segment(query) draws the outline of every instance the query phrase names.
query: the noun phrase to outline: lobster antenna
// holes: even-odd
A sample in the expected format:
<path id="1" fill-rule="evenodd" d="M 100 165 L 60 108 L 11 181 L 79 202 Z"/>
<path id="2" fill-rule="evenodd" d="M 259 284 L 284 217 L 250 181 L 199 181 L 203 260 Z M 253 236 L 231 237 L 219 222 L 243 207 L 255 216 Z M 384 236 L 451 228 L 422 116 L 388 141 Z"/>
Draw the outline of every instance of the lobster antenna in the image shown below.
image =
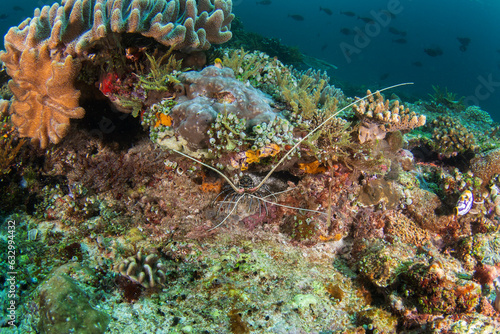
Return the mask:
<path id="1" fill-rule="evenodd" d="M 341 112 L 355 104 L 370 97 L 374 95 L 378 92 L 380 92 L 402 86 L 408 85 L 412 85 L 412 82 L 408 82 L 406 83 L 402 83 L 387 87 L 365 96 L 364 97 L 349 104 L 336 112 L 329 117 L 300 140 L 288 151 L 270 171 L 261 181 L 256 187 L 251 189 L 251 191 L 255 191 L 261 187 L 267 180 L 272 174 L 280 164 L 282 164 L 285 160 L 303 141 L 314 133 L 328 122 L 334 117 L 338 115 Z"/>
<path id="2" fill-rule="evenodd" d="M 173 151 L 200 164 L 216 172 L 224 178 L 228 183 L 237 193 L 241 193 L 242 192 L 240 188 L 239 190 L 230 179 L 225 175 L 221 172 L 215 168 L 196 159 L 186 154 L 174 149 L 170 149 Z"/>

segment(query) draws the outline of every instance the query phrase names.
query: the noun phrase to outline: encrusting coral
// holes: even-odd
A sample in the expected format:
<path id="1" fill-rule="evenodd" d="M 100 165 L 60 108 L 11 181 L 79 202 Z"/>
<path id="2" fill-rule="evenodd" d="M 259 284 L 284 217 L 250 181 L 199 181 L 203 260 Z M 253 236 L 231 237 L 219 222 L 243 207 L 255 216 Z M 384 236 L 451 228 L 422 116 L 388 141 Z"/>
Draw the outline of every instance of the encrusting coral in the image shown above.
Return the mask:
<path id="1" fill-rule="evenodd" d="M 17 27 L 12 27 L 4 38 L 6 51 L 0 52 L 0 59 L 5 65 L 12 80 L 9 85 L 15 96 L 11 109 L 14 124 L 18 127 L 20 135 L 38 140 L 42 147 L 47 147 L 49 140 L 56 144 L 66 134 L 70 118 L 82 118 L 85 110 L 78 107 L 79 92 L 72 85 L 79 71 L 80 61 L 90 57 L 101 48 L 111 47 L 119 41 L 120 34 L 139 34 L 153 39 L 160 44 L 185 52 L 208 49 L 212 43 L 223 43 L 231 38 L 230 25 L 233 18 L 231 0 L 205 0 L 197 2 L 192 0 L 69 0 L 34 10 L 34 18 L 27 18 Z"/>

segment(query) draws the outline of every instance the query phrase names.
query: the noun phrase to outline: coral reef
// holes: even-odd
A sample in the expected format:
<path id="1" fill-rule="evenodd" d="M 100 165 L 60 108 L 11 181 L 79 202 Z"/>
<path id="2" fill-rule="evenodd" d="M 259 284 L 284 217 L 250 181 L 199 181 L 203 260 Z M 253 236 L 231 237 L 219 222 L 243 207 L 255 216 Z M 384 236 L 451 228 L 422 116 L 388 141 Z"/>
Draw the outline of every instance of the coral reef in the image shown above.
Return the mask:
<path id="1" fill-rule="evenodd" d="M 488 183 L 500 169 L 500 148 L 498 149 L 490 150 L 477 155 L 471 161 L 471 171 L 479 178 L 483 181 L 481 187 L 482 190 L 486 190 Z"/>
<path id="2" fill-rule="evenodd" d="M 408 108 L 400 104 L 399 100 L 390 101 L 386 99 L 384 102 L 384 97 L 377 91 L 375 94 L 353 106 L 353 110 L 361 121 L 358 138 L 361 143 L 374 140 L 384 139 L 388 132 L 410 130 L 425 125 L 426 117 L 423 115 L 418 116 Z M 367 95 L 372 95 L 371 91 L 367 90 Z"/>
<path id="3" fill-rule="evenodd" d="M 129 257 L 121 262 L 116 268 L 119 273 L 136 283 L 141 285 L 146 288 L 153 288 L 156 286 L 163 286 L 166 282 L 166 278 L 165 274 L 166 270 L 164 265 L 156 254 L 143 255 L 140 251 L 133 257 Z"/>
<path id="4" fill-rule="evenodd" d="M 10 119 L 7 114 L 7 110 L 9 106 L 9 101 L 0 99 L 0 181 L 2 176 L 9 173 L 11 169 L 12 165 L 25 141 L 21 140 L 17 141 L 15 131 L 10 123 Z"/>
<path id="5" fill-rule="evenodd" d="M 152 38 L 159 43 L 185 52 L 210 48 L 211 43 L 222 43 L 232 38 L 228 29 L 233 18 L 231 1 L 218 0 L 213 3 L 207 0 L 197 3 L 193 0 L 156 0 L 152 2 L 146 0 L 126 1 L 76 1 L 70 0 L 35 10 L 34 17 L 26 19 L 17 27 L 11 28 L 5 37 L 5 52 L 0 52 L 0 57 L 12 79 L 9 86 L 15 97 L 12 103 L 11 114 L 21 136 L 30 137 L 40 142 L 41 147 L 45 148 L 49 142 L 57 143 L 67 134 L 70 118 L 82 118 L 85 110 L 77 105 L 80 94 L 74 87 L 73 83 L 80 69 L 81 61 L 91 58 L 103 48 L 111 49 L 118 38 L 116 34 L 136 34 Z"/>
<path id="6" fill-rule="evenodd" d="M 79 63 L 70 55 L 59 57 L 52 57 L 48 45 L 44 45 L 38 48 L 28 49 L 22 52 L 11 52 L 3 53 L 0 57 L 5 64 L 8 72 L 14 79 L 9 82 L 9 86 L 15 97 L 12 102 L 10 110 L 12 121 L 17 128 L 21 137 L 30 137 L 39 142 L 41 147 L 45 148 L 49 142 L 58 143 L 67 134 L 69 127 L 69 119 L 74 118 L 82 118 L 85 110 L 79 106 L 79 100 L 80 92 L 74 88 L 73 82 L 80 68 Z"/>
<path id="7" fill-rule="evenodd" d="M 153 38 L 160 43 L 167 46 L 172 46 L 176 49 L 208 49 L 212 43 L 220 44 L 230 39 L 232 35 L 228 29 L 233 18 L 231 1 L 217 0 L 218 1 L 203 0 L 198 3 L 192 0 L 159 0 L 149 1 L 145 0 L 133 1 L 127 0 L 75 1 L 71 0 L 58 3 L 35 10 L 33 18 L 28 18 L 17 27 L 11 28 L 6 36 L 6 43 L 7 52 L 21 53 L 27 49 L 46 45 L 51 49 L 60 49 L 65 55 L 80 56 L 113 33 L 134 33 Z"/>
<path id="8" fill-rule="evenodd" d="M 175 104 L 167 111 L 161 111 L 172 118 L 172 124 L 161 132 L 157 132 L 157 142 L 164 146 L 182 151 L 192 152 L 203 149 L 207 152 L 218 155 L 222 152 L 238 152 L 248 149 L 256 150 L 272 143 L 280 145 L 293 144 L 292 132 L 294 127 L 275 110 L 271 106 L 271 99 L 258 90 L 235 79 L 233 71 L 229 68 L 220 69 L 214 66 L 210 66 L 199 72 L 194 71 L 181 74 L 177 77 L 186 86 L 185 95 L 179 95 L 175 100 Z"/>
<path id="9" fill-rule="evenodd" d="M 433 137 L 433 145 L 435 150 L 447 157 L 455 156 L 458 154 L 464 153 L 468 151 L 474 151 L 478 148 L 475 144 L 475 139 L 473 133 L 451 117 L 447 116 L 440 116 L 431 122 L 434 126 Z"/>
<path id="10" fill-rule="evenodd" d="M 40 301 L 39 303 L 41 316 L 39 326 L 39 330 L 45 333 L 69 333 L 73 332 L 93 334 L 100 334 L 106 331 L 110 319 L 107 314 L 92 307 L 90 303 L 88 294 L 79 286 L 78 281 L 87 281 L 91 280 L 91 274 L 89 269 L 84 268 L 78 264 L 69 263 L 56 269 L 46 281 L 39 288 Z M 78 277 L 75 281 L 75 276 Z"/>
<path id="11" fill-rule="evenodd" d="M 12 102 L 0 101 L 0 109 L 4 114 L 10 103 L 20 111 L 39 97 L 44 116 L 32 136 L 19 126 L 20 135 L 38 139 L 44 148 L 67 133 L 69 121 L 87 109 L 87 118 L 71 126 L 71 135 L 48 151 L 22 143 L 6 116 L 0 134 L 8 152 L 0 183 L 2 214 L 17 223 L 16 235 L 20 332 L 76 332 L 269 333 L 389 333 L 437 330 L 456 333 L 493 331 L 500 321 L 494 281 L 500 274 L 499 238 L 500 183 L 495 126 L 481 109 L 471 107 L 462 112 L 451 103 L 431 109 L 425 100 L 407 105 L 394 93 L 388 101 L 379 93 L 356 101 L 331 84 L 328 74 L 318 70 L 298 71 L 263 53 L 221 48 L 211 53 L 190 52 L 208 46 L 194 43 L 195 17 L 224 39 L 229 26 L 213 22 L 231 20 L 230 1 L 74 1 L 41 10 L 24 24 L 30 40 L 40 44 L 13 54 L 13 41 L 2 57 L 17 57 L 44 66 L 39 84 L 24 101 L 16 90 Z M 459 128 L 462 132 L 452 139 L 455 144 L 473 137 L 476 142 L 455 155 L 439 151 L 446 127 Z M 115 128 L 109 134 L 100 136 L 94 131 L 100 115 Z M 11 245 L 6 224 L 0 224 L 0 250 L 5 254 Z M 157 9 L 179 20 L 152 26 Z M 25 85 L 23 70 L 13 67 L 12 87 Z M 423 127 L 426 119 L 441 124 L 438 138 L 430 127 Z M 171 25 L 173 30 L 162 39 L 147 31 L 165 32 Z M 186 27 L 185 43 L 172 44 Z M 87 18 L 106 23 L 100 31 Z M 49 36 L 60 26 L 61 39 Z M 101 32 L 107 36 L 95 41 L 91 35 Z M 0 258 L 0 268 L 6 272 L 9 264 Z M 13 113 L 12 120 L 21 123 L 20 112 Z M 49 81 L 62 79 L 64 88 Z M 36 37 L 37 27 L 48 30 Z M 100 110 L 94 121 L 91 110 Z M 446 123 L 452 115 L 457 123 Z"/>

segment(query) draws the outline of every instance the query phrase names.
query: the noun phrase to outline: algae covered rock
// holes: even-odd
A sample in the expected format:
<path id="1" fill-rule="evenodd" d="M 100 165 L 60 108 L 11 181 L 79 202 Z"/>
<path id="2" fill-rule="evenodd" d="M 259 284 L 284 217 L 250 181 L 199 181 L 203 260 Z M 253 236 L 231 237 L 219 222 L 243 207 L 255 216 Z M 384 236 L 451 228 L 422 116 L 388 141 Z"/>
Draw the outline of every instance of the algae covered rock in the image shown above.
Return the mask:
<path id="1" fill-rule="evenodd" d="M 105 313 L 95 309 L 89 304 L 90 296 L 83 290 L 78 281 L 70 276 L 84 278 L 90 274 L 85 269 L 77 264 L 72 263 L 60 267 L 52 274 L 50 278 L 41 285 L 39 295 L 40 318 L 39 327 L 40 332 L 50 334 L 70 333 L 89 334 L 99 334 L 105 332 L 110 321 L 109 316 Z"/>

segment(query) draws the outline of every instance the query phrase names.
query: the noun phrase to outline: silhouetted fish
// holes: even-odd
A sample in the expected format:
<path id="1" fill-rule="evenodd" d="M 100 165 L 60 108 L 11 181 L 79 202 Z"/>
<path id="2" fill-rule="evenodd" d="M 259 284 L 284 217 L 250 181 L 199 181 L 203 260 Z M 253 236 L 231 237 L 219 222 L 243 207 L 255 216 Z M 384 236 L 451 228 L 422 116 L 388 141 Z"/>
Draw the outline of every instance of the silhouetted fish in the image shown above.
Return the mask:
<path id="1" fill-rule="evenodd" d="M 443 53 L 442 49 L 438 46 L 436 46 L 429 48 L 425 48 L 424 51 L 426 54 L 432 57 L 435 57 L 443 55 Z"/>
<path id="2" fill-rule="evenodd" d="M 17 6 L 14 6 L 11 8 L 15 11 L 24 11 L 24 8 L 16 5 Z"/>
<path id="3" fill-rule="evenodd" d="M 358 19 L 359 19 L 368 24 L 372 24 L 375 23 L 374 19 L 367 17 L 359 17 L 358 15 Z"/>
<path id="4" fill-rule="evenodd" d="M 353 17 L 357 15 L 354 12 L 350 11 L 340 11 L 340 14 L 343 15 L 350 17 Z"/>
<path id="5" fill-rule="evenodd" d="M 328 44 L 324 44 L 321 48 L 321 51 L 325 51 L 328 46 Z"/>
<path id="6" fill-rule="evenodd" d="M 384 81 L 385 80 L 389 77 L 390 73 L 386 73 L 382 74 L 379 78 L 380 81 Z"/>
<path id="7" fill-rule="evenodd" d="M 417 67 L 422 67 L 423 66 L 422 62 L 418 61 L 416 61 L 411 64 Z"/>
<path id="8" fill-rule="evenodd" d="M 398 39 L 392 40 L 393 43 L 402 44 L 406 44 L 407 42 L 408 41 L 404 38 L 400 38 Z"/>
<path id="9" fill-rule="evenodd" d="M 8 15 L 6 14 L 0 14 L 0 20 L 4 20 L 4 19 L 8 18 Z"/>
<path id="10" fill-rule="evenodd" d="M 467 37 L 458 37 L 457 40 L 458 40 L 460 44 L 459 49 L 460 51 L 465 52 L 467 50 L 469 43 L 470 45 L 471 39 Z"/>
<path id="11" fill-rule="evenodd" d="M 263 0 L 261 1 L 257 1 L 256 4 L 259 5 L 269 5 L 273 2 L 270 0 Z"/>
<path id="12" fill-rule="evenodd" d="M 295 20 L 298 21 L 304 21 L 304 17 L 302 15 L 294 14 L 289 14 L 288 17 L 290 17 Z"/>
<path id="13" fill-rule="evenodd" d="M 396 15 L 388 10 L 381 10 L 380 12 L 388 16 L 392 19 L 395 19 L 396 17 Z"/>
<path id="14" fill-rule="evenodd" d="M 406 36 L 407 35 L 406 31 L 402 31 L 397 29 L 393 27 L 389 27 L 388 31 L 393 34 L 402 36 Z"/>
<path id="15" fill-rule="evenodd" d="M 331 15 L 333 14 L 332 10 L 328 8 L 324 8 L 320 6 L 319 9 L 320 11 L 324 11 L 327 15 Z"/>
<path id="16" fill-rule="evenodd" d="M 343 27 L 345 28 L 341 28 L 340 31 L 342 34 L 347 36 L 355 33 L 352 30 L 348 28 Z"/>

